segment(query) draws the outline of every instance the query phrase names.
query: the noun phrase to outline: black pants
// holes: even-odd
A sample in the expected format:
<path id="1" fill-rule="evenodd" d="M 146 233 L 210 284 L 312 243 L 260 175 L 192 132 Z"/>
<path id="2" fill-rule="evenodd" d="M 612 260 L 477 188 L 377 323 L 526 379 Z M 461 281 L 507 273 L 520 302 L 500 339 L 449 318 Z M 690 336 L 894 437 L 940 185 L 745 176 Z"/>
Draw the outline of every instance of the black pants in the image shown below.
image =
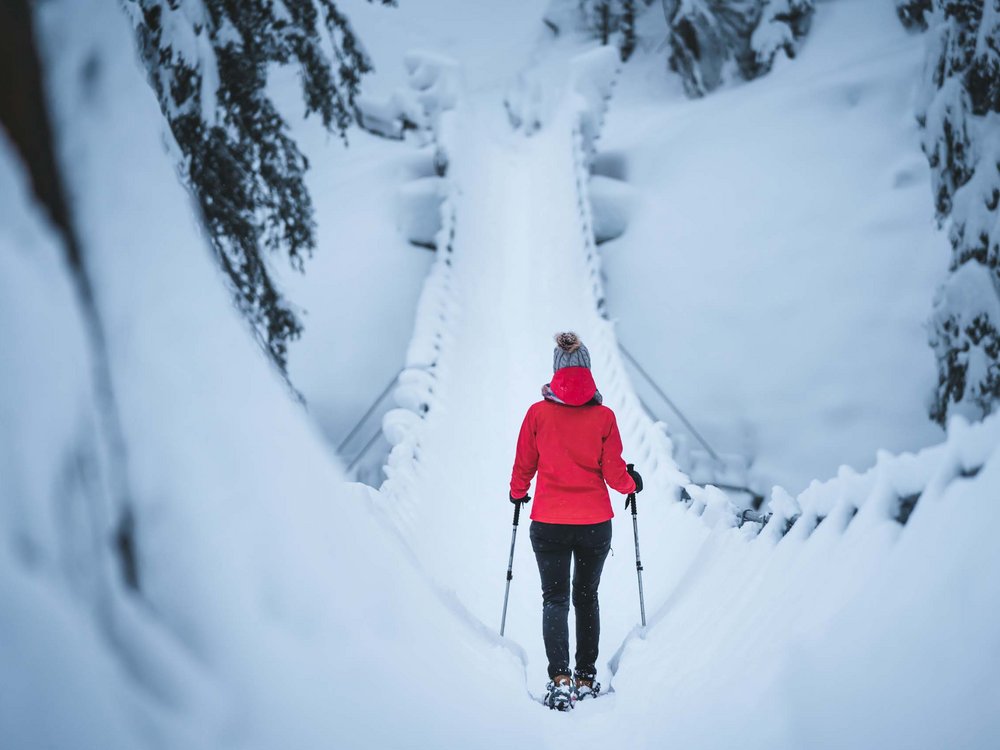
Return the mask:
<path id="1" fill-rule="evenodd" d="M 570 558 L 576 560 L 572 581 L 572 595 L 576 624 L 576 672 L 589 675 L 595 674 L 600 632 L 598 590 L 602 569 L 611 545 L 612 525 L 610 520 L 602 523 L 587 525 L 554 524 L 532 521 L 530 528 L 530 538 L 540 572 L 543 598 L 543 634 L 550 678 L 561 674 L 570 675 L 568 620 L 570 597 Z"/>

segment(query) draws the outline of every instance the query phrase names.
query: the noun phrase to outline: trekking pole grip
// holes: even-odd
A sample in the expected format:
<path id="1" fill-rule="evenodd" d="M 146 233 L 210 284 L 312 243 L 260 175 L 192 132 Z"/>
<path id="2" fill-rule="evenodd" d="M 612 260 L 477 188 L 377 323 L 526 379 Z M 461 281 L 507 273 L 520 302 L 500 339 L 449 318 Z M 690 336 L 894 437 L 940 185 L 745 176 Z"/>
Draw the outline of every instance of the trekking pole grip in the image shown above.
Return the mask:
<path id="1" fill-rule="evenodd" d="M 522 502 L 515 502 L 514 507 L 513 524 L 515 527 L 518 525 L 521 508 L 523 504 Z"/>
<path id="2" fill-rule="evenodd" d="M 637 491 L 628 494 L 625 507 L 628 510 L 630 503 L 632 508 L 632 515 L 635 516 L 637 512 L 636 497 Z M 630 477 L 634 468 L 634 464 L 628 463 L 626 467 Z"/>

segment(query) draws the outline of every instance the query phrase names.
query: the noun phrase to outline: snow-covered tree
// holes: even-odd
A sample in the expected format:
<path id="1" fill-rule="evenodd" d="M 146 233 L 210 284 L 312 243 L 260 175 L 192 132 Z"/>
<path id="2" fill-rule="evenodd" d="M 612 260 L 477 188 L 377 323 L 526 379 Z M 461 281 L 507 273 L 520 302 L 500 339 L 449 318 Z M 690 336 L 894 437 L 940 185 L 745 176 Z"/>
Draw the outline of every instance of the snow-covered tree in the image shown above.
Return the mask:
<path id="1" fill-rule="evenodd" d="M 991 412 L 1000 396 L 1000 335 L 997 325 L 1000 320 L 1000 298 L 997 294 L 996 266 L 990 267 L 973 259 L 958 266 L 938 291 L 932 321 L 931 343 L 938 358 L 941 375 L 931 416 L 942 422 L 951 414 L 959 413 L 968 418 L 977 419 Z"/>
<path id="2" fill-rule="evenodd" d="M 922 146 L 931 167 L 935 206 L 939 221 L 948 223 L 953 253 L 950 274 L 935 298 L 930 339 L 938 360 L 939 377 L 930 415 L 943 424 L 953 412 L 976 420 L 993 411 L 1000 397 L 1000 162 L 1000 0 L 935 0 L 929 9 L 922 3 L 896 3 L 903 23 L 928 24 L 930 31 L 928 59 L 917 114 L 923 129 Z"/>
<path id="3" fill-rule="evenodd" d="M 751 79 L 769 72 L 779 51 L 793 58 L 809 29 L 814 8 L 814 0 L 662 0 L 669 30 L 670 66 L 681 75 L 686 91 L 693 96 L 701 96 L 719 86 L 733 67 L 742 78 Z"/>
<path id="4" fill-rule="evenodd" d="M 788 58 L 794 58 L 801 40 L 805 37 L 809 30 L 814 9 L 813 0 L 770 0 L 763 5 L 761 16 L 751 36 L 751 46 L 753 57 L 745 73 L 750 77 L 755 77 L 769 72 L 778 53 L 783 51 Z"/>
<path id="5" fill-rule="evenodd" d="M 651 0 L 579 0 L 580 8 L 585 24 L 601 41 L 605 45 L 616 42 L 623 60 L 627 60 L 636 48 L 636 28 L 637 2 L 644 6 L 650 4 Z"/>
<path id="6" fill-rule="evenodd" d="M 990 112 L 1000 112 L 1000 2 L 991 0 L 984 4 L 977 31 L 974 51 L 968 77 L 968 82 L 973 112 L 977 115 L 984 115 Z"/>
<path id="7" fill-rule="evenodd" d="M 742 1 L 721 17 L 715 13 L 713 0 L 682 0 L 672 3 L 666 0 L 663 6 L 673 5 L 673 12 L 668 14 L 670 57 L 670 65 L 682 78 L 686 90 L 690 96 L 701 96 L 719 86 L 723 79 L 723 68 L 734 55 L 738 57 L 744 56 L 751 26 L 745 14 L 753 2 Z M 729 25 L 729 19 L 739 22 L 743 34 Z"/>
<path id="8" fill-rule="evenodd" d="M 236 301 L 271 358 L 284 371 L 288 342 L 302 332 L 299 320 L 278 289 L 268 268 L 267 253 L 285 253 L 298 271 L 316 243 L 313 206 L 303 178 L 308 165 L 265 87 L 271 64 L 290 64 L 298 67 L 306 115 L 317 113 L 327 129 L 343 135 L 353 116 L 353 102 L 362 76 L 372 68 L 348 21 L 331 0 L 127 0 L 153 87 L 181 154 L 182 172 L 198 203 L 218 261 L 231 282 Z"/>
<path id="9" fill-rule="evenodd" d="M 637 42 L 636 33 L 636 9 L 635 0 L 625 0 L 623 4 L 623 10 L 621 20 L 621 41 L 619 47 L 621 55 L 623 61 L 627 61 L 635 50 Z"/>

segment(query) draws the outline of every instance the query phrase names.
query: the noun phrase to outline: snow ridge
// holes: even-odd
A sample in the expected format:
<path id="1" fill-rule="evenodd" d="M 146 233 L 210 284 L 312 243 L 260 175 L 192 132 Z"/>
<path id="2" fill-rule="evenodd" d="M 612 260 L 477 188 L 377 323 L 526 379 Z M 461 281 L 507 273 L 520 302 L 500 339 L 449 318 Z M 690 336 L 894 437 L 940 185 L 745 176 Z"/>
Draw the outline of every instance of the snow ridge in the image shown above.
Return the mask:
<path id="1" fill-rule="evenodd" d="M 676 741 L 705 747 L 704 704 L 727 705 L 712 733 L 741 738 L 744 747 L 875 747 L 885 744 L 912 747 L 985 747 L 997 728 L 994 687 L 985 653 L 995 651 L 992 622 L 1000 602 L 1000 589 L 987 582 L 1000 559 L 982 514 L 990 514 L 1000 463 L 1000 419 L 993 417 L 978 425 L 952 419 L 947 442 L 915 454 L 880 454 L 876 466 L 861 475 L 844 466 L 835 479 L 812 485 L 795 499 L 776 487 L 770 502 L 774 515 L 758 536 L 756 524 L 735 529 L 731 518 L 715 516 L 695 504 L 659 543 L 672 546 L 677 584 L 653 612 L 646 632 L 632 634 L 612 660 L 616 693 L 628 702 L 651 690 L 648 674 L 657 674 L 656 691 L 681 697 L 671 703 L 672 718 L 653 721 Z M 947 549 L 961 537 L 963 549 Z"/>
<path id="2" fill-rule="evenodd" d="M 383 419 L 383 432 L 392 447 L 383 469 L 386 479 L 379 489 L 380 506 L 398 529 L 405 534 L 414 513 L 415 484 L 421 472 L 420 447 L 426 427 L 425 417 L 436 404 L 436 387 L 441 375 L 441 353 L 450 338 L 450 331 L 457 309 L 452 270 L 456 229 L 456 217 L 453 182 L 445 175 L 442 189 L 443 197 L 439 205 L 440 227 L 436 236 L 436 256 L 421 293 L 414 317 L 414 331 L 393 396 L 401 408 L 390 410 Z M 454 97 L 446 111 L 439 112 L 427 131 L 439 164 L 450 163 L 452 123 L 456 114 L 452 111 L 460 94 L 452 92 Z"/>

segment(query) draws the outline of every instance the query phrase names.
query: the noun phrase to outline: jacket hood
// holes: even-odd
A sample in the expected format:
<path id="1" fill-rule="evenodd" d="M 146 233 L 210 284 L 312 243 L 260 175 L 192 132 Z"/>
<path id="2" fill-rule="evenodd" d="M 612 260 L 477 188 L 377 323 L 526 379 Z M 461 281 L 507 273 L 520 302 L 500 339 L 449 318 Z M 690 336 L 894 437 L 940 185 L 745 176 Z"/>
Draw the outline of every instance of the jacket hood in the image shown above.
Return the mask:
<path id="1" fill-rule="evenodd" d="M 591 401 L 597 394 L 597 388 L 590 369 L 585 367 L 564 367 L 555 372 L 550 383 L 542 389 L 543 395 L 549 399 L 549 392 L 554 398 L 550 399 L 566 405 L 575 406 L 581 406 Z"/>

